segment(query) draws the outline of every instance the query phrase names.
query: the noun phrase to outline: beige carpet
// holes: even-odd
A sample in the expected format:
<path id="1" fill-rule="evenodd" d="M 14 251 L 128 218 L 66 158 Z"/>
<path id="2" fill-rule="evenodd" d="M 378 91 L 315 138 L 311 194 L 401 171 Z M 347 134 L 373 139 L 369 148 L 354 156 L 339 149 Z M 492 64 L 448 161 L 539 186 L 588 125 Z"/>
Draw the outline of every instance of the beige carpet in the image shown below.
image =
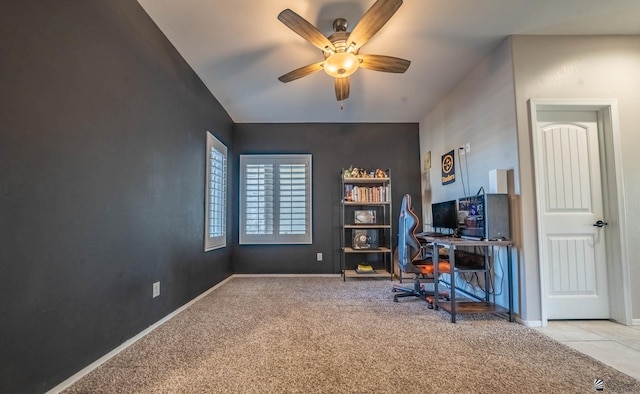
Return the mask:
<path id="1" fill-rule="evenodd" d="M 447 312 L 429 310 L 423 301 L 408 298 L 394 304 L 390 281 L 357 279 L 344 282 L 338 278 L 258 278 L 236 277 L 99 367 L 68 389 L 65 393 L 460 393 L 595 393 L 593 383 L 596 378 L 604 379 L 605 392 L 640 392 L 640 382 L 533 330 L 491 315 L 460 315 L 456 324 L 451 324 Z"/>

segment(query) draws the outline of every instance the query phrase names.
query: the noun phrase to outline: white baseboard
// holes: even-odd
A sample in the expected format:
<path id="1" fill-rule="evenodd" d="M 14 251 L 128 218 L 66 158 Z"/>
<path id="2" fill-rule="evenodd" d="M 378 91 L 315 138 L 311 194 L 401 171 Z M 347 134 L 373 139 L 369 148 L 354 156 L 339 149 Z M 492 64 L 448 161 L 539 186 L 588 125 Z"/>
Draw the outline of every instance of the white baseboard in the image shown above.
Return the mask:
<path id="1" fill-rule="evenodd" d="M 129 339 L 111 351 L 73 375 L 47 392 L 47 394 L 56 394 L 66 389 L 98 367 L 102 364 L 118 354 L 125 349 L 157 328 L 177 315 L 214 290 L 228 282 L 235 275 L 231 275 L 204 292 L 186 304 L 177 309 L 133 337 Z"/>
<path id="2" fill-rule="evenodd" d="M 230 277 L 288 277 L 319 277 L 336 278 L 340 278 L 342 274 L 234 274 Z"/>
<path id="3" fill-rule="evenodd" d="M 535 328 L 536 327 L 542 327 L 542 321 L 540 320 L 524 320 L 517 318 L 516 320 L 521 324 L 527 327 Z"/>
<path id="4" fill-rule="evenodd" d="M 528 327 L 542 327 L 542 321 L 538 320 L 528 321 L 521 320 L 517 318 L 516 317 L 516 321 L 517 321 L 524 325 Z M 640 319 L 632 319 L 631 324 L 632 326 L 636 326 L 639 325 L 640 327 Z"/>

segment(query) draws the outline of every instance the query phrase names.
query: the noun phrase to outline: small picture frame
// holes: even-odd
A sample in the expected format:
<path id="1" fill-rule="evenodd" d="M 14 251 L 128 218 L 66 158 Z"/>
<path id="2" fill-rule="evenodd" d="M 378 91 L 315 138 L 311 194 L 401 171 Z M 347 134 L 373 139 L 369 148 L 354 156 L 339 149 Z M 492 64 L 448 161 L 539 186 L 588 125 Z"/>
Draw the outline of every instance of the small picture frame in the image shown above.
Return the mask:
<path id="1" fill-rule="evenodd" d="M 354 213 L 354 224 L 358 225 L 359 224 L 372 224 L 376 223 L 376 211 L 374 210 L 356 210 Z"/>

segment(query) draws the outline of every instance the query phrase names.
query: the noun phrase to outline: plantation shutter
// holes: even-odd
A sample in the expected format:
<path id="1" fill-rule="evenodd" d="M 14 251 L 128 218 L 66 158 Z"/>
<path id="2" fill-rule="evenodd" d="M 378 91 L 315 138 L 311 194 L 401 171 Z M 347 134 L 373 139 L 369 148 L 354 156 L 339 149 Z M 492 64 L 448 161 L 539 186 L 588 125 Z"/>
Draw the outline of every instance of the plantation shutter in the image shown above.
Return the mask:
<path id="1" fill-rule="evenodd" d="M 226 216 L 227 212 L 226 208 L 227 168 L 227 148 L 217 139 L 211 133 L 207 132 L 207 168 L 206 166 L 207 180 L 205 193 L 205 251 L 226 246 Z"/>
<path id="2" fill-rule="evenodd" d="M 311 163 L 311 155 L 240 155 L 241 184 L 240 207 L 240 244 L 310 244 L 312 240 Z"/>
<path id="3" fill-rule="evenodd" d="M 246 234 L 273 234 L 274 230 L 274 165 L 270 164 L 248 164 L 246 167 L 246 177 L 245 181 L 246 189 L 245 211 L 246 215 Z"/>
<path id="4" fill-rule="evenodd" d="M 279 234 L 306 234 L 307 230 L 306 215 L 308 205 L 306 170 L 305 164 L 283 164 L 279 166 L 279 176 L 280 204 L 279 217 L 280 219 Z"/>

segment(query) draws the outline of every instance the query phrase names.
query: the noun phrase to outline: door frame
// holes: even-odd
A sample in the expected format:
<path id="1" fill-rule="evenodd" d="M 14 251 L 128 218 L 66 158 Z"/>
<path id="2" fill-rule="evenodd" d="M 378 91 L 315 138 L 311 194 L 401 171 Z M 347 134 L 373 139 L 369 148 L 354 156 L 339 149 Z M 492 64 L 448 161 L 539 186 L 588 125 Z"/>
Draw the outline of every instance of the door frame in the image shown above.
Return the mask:
<path id="1" fill-rule="evenodd" d="M 533 165 L 534 171 L 538 248 L 540 289 L 541 321 L 542 326 L 548 325 L 548 286 L 545 278 L 548 271 L 548 265 L 544 258 L 543 248 L 542 215 L 541 183 L 542 177 L 538 158 L 542 148 L 538 144 L 538 111 L 589 111 L 598 113 L 598 137 L 601 165 L 604 216 L 609 223 L 605 244 L 608 257 L 607 261 L 610 319 L 626 325 L 632 325 L 631 300 L 631 289 L 629 277 L 629 262 L 627 250 L 627 225 L 625 217 L 625 206 L 622 169 L 620 135 L 617 100 L 613 99 L 530 99 L 529 106 L 531 138 L 533 149 Z"/>

